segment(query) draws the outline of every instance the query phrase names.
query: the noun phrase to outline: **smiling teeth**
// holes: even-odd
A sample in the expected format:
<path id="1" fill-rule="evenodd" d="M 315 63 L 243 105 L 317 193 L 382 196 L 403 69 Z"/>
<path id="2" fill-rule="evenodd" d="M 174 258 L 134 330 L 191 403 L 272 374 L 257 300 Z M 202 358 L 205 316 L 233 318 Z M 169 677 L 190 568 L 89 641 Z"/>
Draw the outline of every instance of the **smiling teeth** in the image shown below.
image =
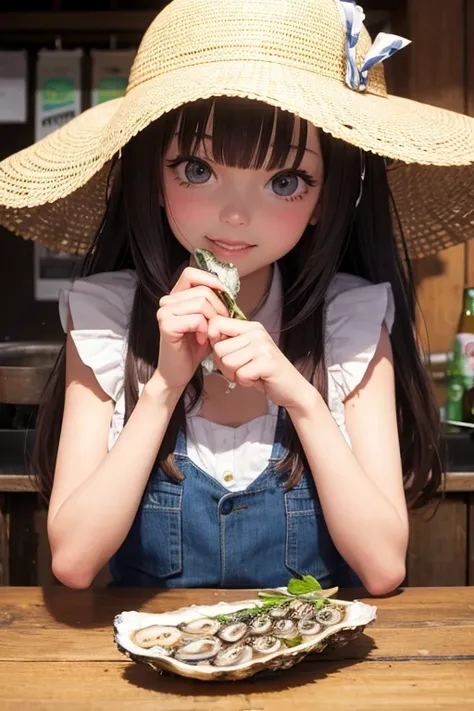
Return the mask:
<path id="1" fill-rule="evenodd" d="M 215 244 L 225 249 L 233 251 L 238 251 L 246 249 L 250 247 L 252 245 L 248 245 L 232 246 L 215 240 Z"/>

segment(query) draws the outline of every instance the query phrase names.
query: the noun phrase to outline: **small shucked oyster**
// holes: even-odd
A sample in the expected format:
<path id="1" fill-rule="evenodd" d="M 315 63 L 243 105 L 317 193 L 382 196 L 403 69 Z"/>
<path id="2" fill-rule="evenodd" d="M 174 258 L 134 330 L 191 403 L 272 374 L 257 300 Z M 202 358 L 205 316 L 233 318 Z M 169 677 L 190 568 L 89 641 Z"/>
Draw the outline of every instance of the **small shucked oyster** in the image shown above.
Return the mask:
<path id="1" fill-rule="evenodd" d="M 179 645 L 182 640 L 182 634 L 178 629 L 171 627 L 155 624 L 138 630 L 134 633 L 132 639 L 139 646 L 148 649 L 156 646 L 169 650 Z"/>
<path id="2" fill-rule="evenodd" d="M 204 680 L 238 680 L 260 673 L 289 668 L 303 659 L 307 654 L 321 651 L 331 645 L 331 639 L 336 633 L 338 646 L 352 639 L 376 618 L 376 608 L 358 601 L 350 602 L 327 598 L 327 594 L 334 595 L 334 589 L 325 592 L 313 578 L 305 576 L 301 585 L 291 585 L 270 591 L 260 591 L 258 598 L 231 603 L 222 602 L 211 606 L 192 606 L 161 614 L 123 612 L 114 619 L 115 640 L 119 650 L 134 661 L 146 663 L 158 671 Z"/>
<path id="3" fill-rule="evenodd" d="M 218 639 L 214 638 L 200 638 L 200 639 L 189 641 L 176 649 L 174 656 L 175 659 L 185 662 L 194 663 L 212 660 L 220 652 L 222 645 Z"/>
<path id="4" fill-rule="evenodd" d="M 249 633 L 254 636 L 268 634 L 272 628 L 273 620 L 267 615 L 261 615 L 256 617 L 249 622 Z"/>
<path id="5" fill-rule="evenodd" d="M 294 621 L 290 619 L 280 619 L 275 622 L 273 626 L 273 634 L 277 637 L 285 639 L 291 639 L 295 638 L 298 634 L 298 629 Z"/>
<path id="6" fill-rule="evenodd" d="M 236 644 L 226 648 L 219 653 L 214 660 L 214 665 L 220 667 L 228 667 L 249 662 L 253 656 L 253 652 L 250 646 L 243 644 Z"/>
<path id="7" fill-rule="evenodd" d="M 214 635 L 219 631 L 221 624 L 217 619 L 201 618 L 200 619 L 194 620 L 188 623 L 184 623 L 179 626 L 179 628 L 182 634 L 187 637 L 205 636 Z"/>
<path id="8" fill-rule="evenodd" d="M 238 306 L 235 300 L 240 290 L 240 277 L 237 269 L 233 264 L 220 261 L 211 251 L 197 248 L 194 252 L 195 261 L 199 268 L 215 275 L 223 284 L 226 288 L 227 292 L 216 292 L 219 297 L 227 308 L 231 318 L 237 318 L 243 320 L 247 320 L 245 315 Z"/>
<path id="9" fill-rule="evenodd" d="M 281 640 L 276 637 L 269 635 L 256 638 L 252 641 L 252 646 L 255 651 L 261 654 L 266 654 L 264 655 L 272 654 L 280 650 L 283 644 Z"/>
<path id="10" fill-rule="evenodd" d="M 215 256 L 211 251 L 197 248 L 194 252 L 194 258 L 198 267 L 203 270 L 213 274 L 219 279 L 226 288 L 224 292 L 216 291 L 217 295 L 227 308 L 230 317 L 243 320 L 247 320 L 245 315 L 238 306 L 236 302 L 236 298 L 240 290 L 240 278 L 237 268 L 231 263 L 226 263 L 219 260 Z M 203 359 L 201 364 L 205 372 L 209 374 L 214 373 L 222 373 L 216 368 L 212 354 Z M 229 391 L 235 387 L 235 383 L 228 382 Z"/>
<path id="11" fill-rule="evenodd" d="M 298 633 L 303 636 L 313 636 L 318 635 L 322 628 L 322 625 L 314 619 L 303 619 L 298 621 L 297 628 L 298 626 Z"/>
<path id="12" fill-rule="evenodd" d="M 219 637 L 224 641 L 230 643 L 234 643 L 240 640 L 248 634 L 249 628 L 247 624 L 243 622 L 232 622 L 228 624 L 221 627 L 218 633 Z"/>
<path id="13" fill-rule="evenodd" d="M 319 611 L 315 616 L 315 620 L 321 624 L 325 626 L 333 625 L 337 624 L 341 621 L 343 617 L 343 613 L 340 609 L 333 607 L 329 608 L 324 608 Z"/>
<path id="14" fill-rule="evenodd" d="M 314 614 L 314 605 L 308 602 L 301 600 L 297 599 L 290 602 L 288 606 L 289 610 L 289 614 L 292 618 L 299 619 L 311 618 Z"/>

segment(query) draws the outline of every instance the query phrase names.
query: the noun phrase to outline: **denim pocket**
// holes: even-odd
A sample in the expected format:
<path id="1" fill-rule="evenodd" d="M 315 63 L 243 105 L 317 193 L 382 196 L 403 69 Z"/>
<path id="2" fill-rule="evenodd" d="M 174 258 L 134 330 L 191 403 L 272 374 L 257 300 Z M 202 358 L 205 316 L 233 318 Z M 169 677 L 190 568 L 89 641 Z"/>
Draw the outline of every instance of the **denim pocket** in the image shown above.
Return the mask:
<path id="1" fill-rule="evenodd" d="M 136 521 L 139 528 L 139 546 L 141 553 L 140 567 L 151 575 L 163 578 L 178 574 L 182 571 L 182 502 L 183 488 L 181 484 L 171 482 L 152 475 L 145 491 Z"/>
<path id="2" fill-rule="evenodd" d="M 296 487 L 285 493 L 286 531 L 286 565 L 291 571 L 300 575 L 313 575 L 317 580 L 330 577 L 344 562 L 334 545 L 328 531 L 316 491 L 311 488 Z"/>

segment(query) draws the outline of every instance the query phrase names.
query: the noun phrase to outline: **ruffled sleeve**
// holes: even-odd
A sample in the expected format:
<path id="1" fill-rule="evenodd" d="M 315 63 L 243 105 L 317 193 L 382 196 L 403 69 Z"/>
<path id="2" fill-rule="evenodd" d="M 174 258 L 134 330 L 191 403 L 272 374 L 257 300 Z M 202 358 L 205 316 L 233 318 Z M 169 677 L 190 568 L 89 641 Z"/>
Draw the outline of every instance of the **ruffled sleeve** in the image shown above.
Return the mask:
<path id="1" fill-rule="evenodd" d="M 343 273 L 336 275 L 329 289 L 326 304 L 325 355 L 328 372 L 328 385 L 329 407 L 347 439 L 344 423 L 344 400 L 361 382 L 376 351 L 380 338 L 382 326 L 384 322 L 390 333 L 394 322 L 395 310 L 392 289 L 390 283 L 373 284 L 359 277 Z"/>
<path id="2" fill-rule="evenodd" d="M 116 403 L 119 399 L 123 390 L 124 366 L 126 351 L 126 337 L 136 286 L 136 273 L 130 270 L 97 274 L 86 278 L 75 280 L 70 289 L 61 291 L 59 298 L 59 310 L 62 327 L 66 333 L 69 313 L 73 324 L 71 334 L 81 360 L 92 369 L 99 384 L 106 394 Z"/>

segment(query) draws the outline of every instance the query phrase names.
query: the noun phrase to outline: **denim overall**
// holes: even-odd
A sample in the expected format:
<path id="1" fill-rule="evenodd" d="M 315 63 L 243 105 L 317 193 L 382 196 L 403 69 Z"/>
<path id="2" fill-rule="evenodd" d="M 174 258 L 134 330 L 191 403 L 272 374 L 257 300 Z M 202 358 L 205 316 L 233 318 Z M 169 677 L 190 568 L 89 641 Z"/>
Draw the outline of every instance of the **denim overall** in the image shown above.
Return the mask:
<path id="1" fill-rule="evenodd" d="M 280 407 L 271 458 L 263 472 L 244 491 L 230 492 L 188 458 L 185 432 L 179 431 L 175 450 L 176 462 L 184 478 L 178 482 L 171 481 L 157 466 L 152 472 L 134 521 L 125 541 L 109 563 L 113 586 L 262 588 L 285 585 L 295 575 L 311 574 L 324 586 L 361 586 L 360 581 L 334 547 L 324 519 L 311 472 L 306 470 L 297 485 L 290 489 L 285 488 L 286 476 L 274 471 L 274 462 L 284 454 L 282 442 L 286 412 Z"/>

